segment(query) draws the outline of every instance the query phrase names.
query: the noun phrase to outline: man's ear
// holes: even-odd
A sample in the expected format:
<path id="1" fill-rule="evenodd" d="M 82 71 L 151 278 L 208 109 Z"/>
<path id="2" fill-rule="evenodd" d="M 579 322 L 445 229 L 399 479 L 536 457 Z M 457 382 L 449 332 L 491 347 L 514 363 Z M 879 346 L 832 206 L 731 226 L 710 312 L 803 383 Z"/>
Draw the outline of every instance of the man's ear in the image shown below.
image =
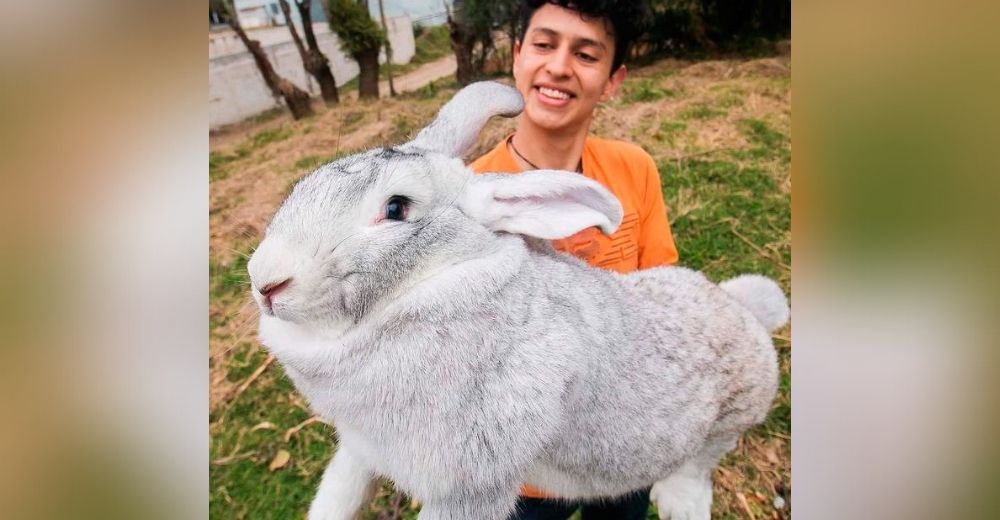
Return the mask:
<path id="1" fill-rule="evenodd" d="M 493 173 L 474 176 L 460 199 L 459 206 L 462 211 L 489 229 L 547 239 L 565 238 L 591 226 L 597 226 L 608 236 L 615 231 L 621 222 L 623 211 L 620 202 L 602 185 L 577 173 L 553 170 L 538 170 L 517 174 L 505 174 Z"/>
<path id="2" fill-rule="evenodd" d="M 600 99 L 601 103 L 607 101 L 614 96 L 627 76 L 627 67 L 623 64 L 610 76 L 609 80 L 605 86 Z"/>

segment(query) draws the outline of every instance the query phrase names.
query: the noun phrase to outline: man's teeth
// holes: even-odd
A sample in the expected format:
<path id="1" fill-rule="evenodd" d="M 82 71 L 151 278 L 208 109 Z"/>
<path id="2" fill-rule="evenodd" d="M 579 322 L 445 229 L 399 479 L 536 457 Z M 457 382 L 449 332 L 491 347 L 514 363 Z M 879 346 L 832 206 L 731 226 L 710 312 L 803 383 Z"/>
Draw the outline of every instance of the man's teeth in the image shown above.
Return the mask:
<path id="1" fill-rule="evenodd" d="M 544 87 L 539 87 L 539 91 L 543 94 L 549 97 L 560 99 L 569 99 L 570 95 L 564 92 L 557 90 Z"/>

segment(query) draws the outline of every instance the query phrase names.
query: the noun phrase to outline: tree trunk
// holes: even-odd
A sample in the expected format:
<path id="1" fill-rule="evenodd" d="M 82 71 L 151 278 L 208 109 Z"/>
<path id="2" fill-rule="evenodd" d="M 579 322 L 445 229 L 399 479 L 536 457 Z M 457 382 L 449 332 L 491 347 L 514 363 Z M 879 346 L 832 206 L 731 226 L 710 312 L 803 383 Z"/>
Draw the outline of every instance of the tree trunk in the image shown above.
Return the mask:
<path id="1" fill-rule="evenodd" d="M 267 85 L 275 96 L 281 96 L 292 113 L 294 119 L 299 119 L 313 114 L 309 96 L 307 93 L 279 75 L 275 71 L 258 41 L 249 39 L 236 17 L 231 5 L 227 3 L 226 7 L 229 11 L 228 23 L 237 34 L 251 54 Z"/>
<path id="2" fill-rule="evenodd" d="M 307 75 L 312 75 L 310 68 L 310 62 L 303 44 L 294 25 L 291 15 L 290 8 L 286 0 L 279 0 L 279 4 L 285 19 L 285 23 L 289 30 L 295 45 L 298 51 L 303 64 L 303 68 Z M 312 87 L 307 78 L 307 83 L 311 93 Z"/>
<path id="3" fill-rule="evenodd" d="M 478 43 L 474 40 L 472 44 L 474 50 L 478 44 L 478 52 L 473 53 L 474 58 L 472 61 L 472 66 L 473 74 L 479 77 L 483 76 L 486 61 L 493 48 L 491 34 L 484 37 L 478 38 Z"/>
<path id="4" fill-rule="evenodd" d="M 379 66 L 378 62 L 379 48 L 375 47 L 353 55 L 353 58 L 359 63 L 359 98 L 364 99 L 379 99 Z"/>
<path id="5" fill-rule="evenodd" d="M 454 19 L 449 12 L 447 19 L 449 29 L 450 43 L 456 58 L 457 67 L 456 72 L 456 79 L 460 85 L 467 85 L 472 81 L 473 73 L 472 54 L 475 41 L 475 36 L 470 33 L 464 25 Z"/>
<path id="6" fill-rule="evenodd" d="M 307 65 L 311 73 L 316 79 L 320 86 L 323 99 L 328 106 L 339 104 L 339 95 L 334 76 L 329 66 L 329 61 L 319 48 L 312 25 L 310 0 L 295 0 L 296 6 L 302 19 L 304 36 L 309 50 L 308 54 L 311 65 Z"/>
<path id="7" fill-rule="evenodd" d="M 384 33 L 386 54 L 386 61 L 388 80 L 390 91 L 390 96 L 394 98 L 397 94 L 394 85 L 392 70 L 392 49 L 388 34 L 388 29 L 384 12 L 383 0 L 378 0 L 381 22 Z"/>

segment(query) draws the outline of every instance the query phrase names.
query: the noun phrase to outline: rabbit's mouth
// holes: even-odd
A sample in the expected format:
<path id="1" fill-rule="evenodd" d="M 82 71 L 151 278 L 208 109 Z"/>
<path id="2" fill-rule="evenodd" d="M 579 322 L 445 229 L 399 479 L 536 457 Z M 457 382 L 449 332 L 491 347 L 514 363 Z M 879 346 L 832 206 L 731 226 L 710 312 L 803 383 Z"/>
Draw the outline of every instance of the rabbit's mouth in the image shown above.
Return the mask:
<path id="1" fill-rule="evenodd" d="M 276 280 L 261 284 L 259 287 L 253 287 L 254 296 L 259 306 L 263 312 L 274 317 L 274 306 L 281 293 L 290 286 L 293 279 L 289 277 L 282 280 Z"/>

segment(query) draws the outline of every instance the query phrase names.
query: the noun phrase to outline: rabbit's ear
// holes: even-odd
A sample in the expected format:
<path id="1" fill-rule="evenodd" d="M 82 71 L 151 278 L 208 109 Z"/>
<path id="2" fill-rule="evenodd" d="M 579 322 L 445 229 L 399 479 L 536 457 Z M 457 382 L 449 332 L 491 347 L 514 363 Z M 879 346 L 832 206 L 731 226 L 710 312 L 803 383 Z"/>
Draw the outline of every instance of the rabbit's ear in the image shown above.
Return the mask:
<path id="1" fill-rule="evenodd" d="M 591 226 L 597 226 L 606 234 L 614 233 L 621 221 L 623 212 L 620 202 L 605 188 L 597 182 L 576 173 L 552 170 L 539 170 L 517 174 L 503 174 L 493 173 L 474 176 L 461 199 L 460 207 L 464 212 L 490 229 L 548 239 L 564 238 Z"/>
<path id="2" fill-rule="evenodd" d="M 442 107 L 434 121 L 418 133 L 415 139 L 399 148 L 414 148 L 441 153 L 450 157 L 461 158 L 475 143 L 479 133 L 491 117 L 498 115 L 506 117 L 514 117 L 523 110 L 523 100 L 519 92 L 514 88 L 500 83 L 485 81 L 471 84 L 461 90 Z"/>

